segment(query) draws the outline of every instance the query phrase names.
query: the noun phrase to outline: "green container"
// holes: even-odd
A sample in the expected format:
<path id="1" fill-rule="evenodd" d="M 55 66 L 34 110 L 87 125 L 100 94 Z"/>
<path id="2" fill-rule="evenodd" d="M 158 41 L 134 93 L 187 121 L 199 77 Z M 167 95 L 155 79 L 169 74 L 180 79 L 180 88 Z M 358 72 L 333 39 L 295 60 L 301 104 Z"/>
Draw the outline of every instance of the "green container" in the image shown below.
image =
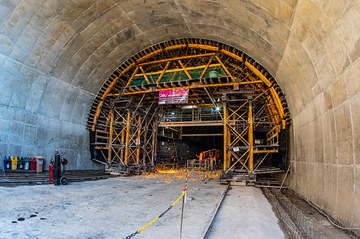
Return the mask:
<path id="1" fill-rule="evenodd" d="M 29 170 L 30 162 L 29 157 L 25 157 L 24 160 L 24 170 Z"/>

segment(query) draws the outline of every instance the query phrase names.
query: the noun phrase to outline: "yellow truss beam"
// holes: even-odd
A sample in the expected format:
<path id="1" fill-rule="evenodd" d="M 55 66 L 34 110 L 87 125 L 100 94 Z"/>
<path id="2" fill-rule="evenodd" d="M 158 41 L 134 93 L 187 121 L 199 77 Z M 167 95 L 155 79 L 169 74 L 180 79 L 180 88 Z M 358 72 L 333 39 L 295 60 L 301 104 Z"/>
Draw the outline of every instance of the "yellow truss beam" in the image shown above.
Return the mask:
<path id="1" fill-rule="evenodd" d="M 163 50 L 164 49 L 160 49 L 156 50 L 140 58 L 135 62 L 138 63 L 139 63 L 144 61 L 162 52 Z"/>
<path id="2" fill-rule="evenodd" d="M 284 111 L 279 97 L 277 93 L 273 87 L 272 88 L 271 86 L 270 91 L 275 103 L 280 115 L 280 118 L 284 118 Z"/>
<path id="3" fill-rule="evenodd" d="M 221 49 L 220 52 L 228 56 L 237 60 L 241 62 L 243 62 L 243 58 L 235 54 L 224 49 Z"/>
<path id="4" fill-rule="evenodd" d="M 216 55 L 214 54 L 216 53 L 206 53 L 204 54 L 190 55 L 175 57 L 164 59 L 152 61 L 141 63 L 137 65 L 141 66 L 145 66 L 157 64 L 174 61 L 186 59 L 199 58 L 207 57 Z"/>
<path id="5" fill-rule="evenodd" d="M 168 69 L 168 68 L 170 65 L 170 61 L 168 62 L 167 63 L 165 67 L 162 71 L 157 80 L 156 79 L 156 83 L 159 83 L 162 79 Z"/>
<path id="6" fill-rule="evenodd" d="M 213 57 L 210 57 L 210 59 L 206 65 L 205 66 L 200 76 L 199 77 L 199 78 L 203 78 L 203 77 L 210 66 L 213 59 Z"/>
<path id="7" fill-rule="evenodd" d="M 199 65 L 201 66 L 190 67 L 186 67 L 184 68 L 188 71 L 192 70 L 201 69 L 206 67 L 206 65 Z M 177 68 L 173 69 L 167 69 L 165 73 L 171 73 L 183 71 L 183 69 Z M 150 75 L 155 75 L 160 74 L 164 71 L 162 69 L 161 71 L 149 72 L 145 73 L 149 76 Z M 214 67 L 221 66 L 221 64 L 219 63 L 215 63 L 213 64 L 212 64 L 208 67 Z M 143 74 L 137 74 L 136 77 L 143 76 Z M 201 78 L 203 77 L 198 77 Z"/>
<path id="8" fill-rule="evenodd" d="M 207 45 L 201 44 L 189 44 L 188 45 L 190 48 L 194 48 L 206 50 L 217 52 L 219 48 L 217 47 Z"/>
<path id="9" fill-rule="evenodd" d="M 182 48 L 184 48 L 188 45 L 184 44 L 177 44 L 179 45 L 168 46 L 164 49 L 167 51 L 174 50 Z"/>
<path id="10" fill-rule="evenodd" d="M 219 57 L 217 56 L 215 56 L 216 60 L 220 63 L 222 67 L 227 74 L 227 75 L 231 77 L 232 81 L 235 81 L 235 79 L 224 64 L 223 63 Z"/>
<path id="11" fill-rule="evenodd" d="M 188 79 L 192 79 L 191 75 L 189 73 L 186 69 L 182 62 L 179 60 L 178 61 L 179 65 L 181 66 L 183 71 L 184 71 L 188 78 Z"/>
<path id="12" fill-rule="evenodd" d="M 118 75 L 110 84 L 104 93 L 101 98 L 101 100 L 98 105 L 96 109 L 96 111 L 94 117 L 92 131 L 95 131 L 95 126 L 97 122 L 98 117 L 100 113 L 101 109 L 103 105 L 103 101 L 105 100 L 107 96 L 113 88 L 117 83 L 120 77 Z M 125 73 L 131 69 L 135 64 L 136 63 L 133 63 L 128 66 L 122 71 L 121 70 L 120 75 L 124 74 Z"/>
<path id="13" fill-rule="evenodd" d="M 148 83 L 146 84 L 150 84 L 150 82 L 143 68 L 141 66 L 139 67 L 142 73 L 142 76 L 146 79 L 144 80 Z"/>
<path id="14" fill-rule="evenodd" d="M 208 84 L 192 83 L 191 85 L 185 86 L 170 86 L 165 88 L 166 89 L 170 90 L 175 89 L 191 89 L 209 87 L 207 88 L 218 87 L 233 86 L 234 83 L 232 82 L 230 83 L 224 83 L 212 84 Z M 136 91 L 124 91 L 124 95 L 147 94 L 146 93 L 158 92 L 165 89 L 163 88 L 157 88 L 151 87 L 147 90 L 139 90 L 142 88 L 138 87 L 140 89 Z M 236 84 L 242 85 L 246 85 L 259 83 L 261 81 L 256 81 L 254 82 L 239 82 Z M 114 94 L 114 96 L 118 95 L 119 94 Z"/>
<path id="15" fill-rule="evenodd" d="M 139 67 L 137 66 L 134 71 L 132 75 L 128 81 L 125 87 L 129 86 L 132 82 L 136 75 L 139 69 Z"/>
<path id="16" fill-rule="evenodd" d="M 260 78 L 267 87 L 271 87 L 271 83 L 257 68 L 253 66 L 250 62 L 246 61 L 245 64 L 256 76 Z"/>

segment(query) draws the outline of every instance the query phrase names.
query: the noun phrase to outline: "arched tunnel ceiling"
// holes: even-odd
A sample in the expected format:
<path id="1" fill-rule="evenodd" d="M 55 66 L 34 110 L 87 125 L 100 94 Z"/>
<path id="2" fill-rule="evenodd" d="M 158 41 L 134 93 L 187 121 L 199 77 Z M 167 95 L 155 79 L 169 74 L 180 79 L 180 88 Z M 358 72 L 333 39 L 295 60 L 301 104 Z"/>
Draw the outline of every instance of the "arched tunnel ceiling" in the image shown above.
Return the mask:
<path id="1" fill-rule="evenodd" d="M 80 104 L 89 107 L 90 102 L 101 86 L 117 66 L 141 49 L 162 41 L 183 37 L 196 37 L 217 40 L 233 46 L 247 53 L 263 65 L 271 74 L 275 76 L 289 98 L 290 110 L 299 111 L 306 100 L 322 88 L 327 86 L 329 80 L 316 81 L 324 75 L 327 79 L 343 70 L 349 63 L 348 57 L 355 59 L 359 53 L 356 49 L 356 38 L 344 34 L 351 28 L 358 29 L 355 25 L 346 26 L 337 20 L 345 13 L 349 18 L 358 14 L 355 1 L 353 6 L 345 1 L 336 4 L 332 1 L 282 0 L 263 1 L 259 0 L 200 1 L 180 0 L 163 1 L 157 0 L 152 1 L 148 0 L 120 1 L 115 0 L 99 1 L 94 0 L 62 1 L 55 0 L 27 1 L 13 0 L 1 2 L 1 32 L 0 39 L 2 46 L 0 52 L 12 61 L 24 63 L 26 67 L 33 68 L 41 73 L 61 80 L 61 82 L 49 82 L 45 80 L 30 83 L 36 87 L 27 86 L 33 91 L 40 87 L 38 94 L 43 94 L 36 98 L 38 108 L 28 106 L 33 111 L 39 111 L 50 116 L 59 116 L 48 112 L 44 108 L 50 107 L 53 103 L 62 104 L 61 114 L 65 120 L 77 117 L 86 118 L 85 113 L 75 113 L 73 102 L 61 102 L 61 96 L 47 93 L 57 89 Z M 336 43 L 341 53 L 336 62 L 323 56 L 324 41 L 326 47 L 330 48 Z M 315 69 L 317 64 L 327 65 L 328 69 Z M 293 80 L 295 75 L 302 75 L 306 80 Z M 20 102 L 20 107 L 27 107 L 24 102 Z M 69 114 L 79 114 L 69 117 L 65 116 Z M 336 29 L 329 34 L 335 24 Z M 336 54 L 330 51 L 326 54 Z"/>
<path id="2" fill-rule="evenodd" d="M 216 40 L 233 46 L 247 53 L 259 62 L 274 76 L 289 97 L 290 110 L 299 111 L 302 105 L 321 88 L 327 86 L 329 80 L 318 81 L 322 74 L 329 75 L 338 73 L 350 63 L 348 57 L 357 56 L 355 39 L 341 34 L 353 26 L 345 26 L 337 22 L 343 13 L 353 17 L 358 13 L 350 3 L 334 3 L 334 1 L 281 0 L 263 1 L 259 0 L 199 1 L 182 0 L 160 1 L 141 0 L 127 1 L 109 0 L 105 1 L 85 0 L 79 1 L 61 0 L 24 1 L 15 0 L 1 2 L 1 32 L 0 39 L 2 46 L 0 52 L 10 60 L 23 63 L 30 68 L 61 81 L 44 81 L 31 82 L 35 87 L 27 86 L 33 91 L 40 89 L 37 104 L 27 107 L 34 111 L 38 111 L 49 116 L 60 116 L 66 120 L 81 117 L 83 123 L 86 116 L 85 111 L 78 114 L 79 108 L 72 109 L 78 105 L 86 106 L 88 111 L 92 99 L 115 68 L 139 50 L 162 41 L 184 37 L 196 37 Z M 324 40 L 327 47 L 332 48 L 334 38 L 342 53 L 336 63 L 323 58 Z M 46 109 L 55 103 L 62 104 L 61 113 L 49 113 Z M 315 69 L 317 64 L 329 65 L 331 69 Z M 64 93 L 71 98 L 71 102 L 62 101 L 61 97 Z M 326 34 L 335 26 L 339 25 L 332 35 L 326 38 Z M 297 79 L 300 74 L 307 80 L 302 81 Z M 47 92 L 59 90 L 59 95 Z"/>
<path id="3" fill-rule="evenodd" d="M 73 109 L 77 105 L 86 105 L 88 110 L 92 99 L 106 80 L 117 66 L 141 49 L 162 41 L 182 37 L 195 37 L 212 39 L 229 44 L 248 53 L 259 62 L 275 76 L 287 44 L 294 15 L 295 1 L 145 1 L 92 1 L 88 0 L 78 1 L 66 1 L 48 0 L 46 1 L 9 1 L 2 3 L 1 42 L 5 47 L 0 48 L 1 53 L 7 56 L 12 60 L 23 63 L 28 67 L 59 80 L 41 83 L 37 81 L 41 90 L 37 94 L 43 94 L 38 105 L 39 109 L 31 109 L 56 118 L 60 114 L 62 119 L 67 120 L 80 117 L 85 119 L 86 113 L 79 113 L 79 108 Z M 47 112 L 46 108 L 54 104 L 62 105 L 60 113 Z M 64 93 L 72 102 L 62 102 L 61 97 Z"/>
<path id="4" fill-rule="evenodd" d="M 50 72 L 60 79 L 85 87 L 87 80 L 100 78 L 106 76 L 122 61 L 137 51 L 145 47 L 170 38 L 187 36 L 205 38 L 213 38 L 230 43 L 236 47 L 251 52 L 256 57 L 261 59 L 274 74 L 285 48 L 290 29 L 295 1 L 286 2 L 280 1 L 273 1 L 274 5 L 260 1 L 145 1 L 36 1 L 33 5 L 23 0 L 14 6 L 14 0 L 9 5 L 9 14 L 3 25 L 3 31 L 8 33 L 5 39 L 10 46 L 5 53 L 18 60 L 24 61 L 26 64 L 39 66 L 42 70 Z M 101 66 L 97 72 L 92 72 L 94 66 Z M 264 53 L 272 57 L 263 57 Z M 108 64 L 111 58 L 113 65 Z M 90 78 L 84 79 L 86 75 Z M 82 74 L 86 72 L 91 74 Z"/>

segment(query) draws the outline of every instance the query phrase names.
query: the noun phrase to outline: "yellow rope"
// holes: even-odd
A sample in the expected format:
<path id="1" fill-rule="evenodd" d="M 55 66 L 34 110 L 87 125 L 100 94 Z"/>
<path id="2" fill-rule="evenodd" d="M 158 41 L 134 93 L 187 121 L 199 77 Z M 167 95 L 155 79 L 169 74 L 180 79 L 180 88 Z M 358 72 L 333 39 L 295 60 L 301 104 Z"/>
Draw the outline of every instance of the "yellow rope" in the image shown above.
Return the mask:
<path id="1" fill-rule="evenodd" d="M 176 201 L 172 204 L 171 205 L 171 206 L 175 206 L 179 201 L 183 196 L 184 198 L 185 193 L 186 195 L 187 190 L 184 190 L 183 192 Z"/>
<path id="2" fill-rule="evenodd" d="M 145 230 L 146 229 L 158 220 L 160 217 L 159 216 L 157 217 L 153 220 L 147 224 L 143 227 L 139 229 L 138 230 L 139 233 Z"/>
<path id="3" fill-rule="evenodd" d="M 158 216 L 150 222 L 143 227 L 137 230 L 138 234 L 139 233 L 143 231 L 156 222 L 163 214 L 159 216 Z M 177 204 L 185 195 L 187 190 L 184 190 L 182 194 L 172 203 L 170 208 L 169 209 Z"/>

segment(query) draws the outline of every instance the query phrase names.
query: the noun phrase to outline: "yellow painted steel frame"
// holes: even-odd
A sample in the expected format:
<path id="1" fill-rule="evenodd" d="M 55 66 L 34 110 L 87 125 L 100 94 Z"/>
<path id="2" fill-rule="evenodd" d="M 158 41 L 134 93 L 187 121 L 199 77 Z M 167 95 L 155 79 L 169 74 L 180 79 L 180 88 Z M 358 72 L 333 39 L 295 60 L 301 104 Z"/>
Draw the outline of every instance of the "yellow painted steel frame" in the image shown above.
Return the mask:
<path id="1" fill-rule="evenodd" d="M 284 95 L 274 79 L 261 65 L 242 52 L 227 45 L 215 41 L 196 39 L 179 39 L 158 44 L 143 50 L 121 65 L 103 86 L 95 100 L 88 119 L 88 129 L 94 132 L 99 131 L 108 132 L 106 147 L 100 146 L 104 142 L 100 140 L 93 142 L 100 149 L 107 149 L 107 163 L 111 164 L 115 155 L 120 163 L 127 165 L 133 163 L 138 164 L 147 157 L 153 164 L 156 156 L 157 121 L 147 122 L 136 112 L 127 111 L 126 116 L 122 113 L 115 117 L 112 109 L 108 106 L 111 101 L 124 97 L 136 97 L 146 94 L 150 99 L 157 100 L 157 92 L 166 89 L 190 88 L 190 99 L 194 98 L 203 89 L 211 89 L 212 97 L 218 97 L 230 100 L 227 95 L 235 94 L 243 89 L 252 89 L 253 93 L 249 94 L 245 103 L 236 103 L 223 101 L 223 133 L 224 137 L 223 168 L 225 172 L 239 164 L 250 172 L 254 171 L 254 153 L 272 153 L 277 152 L 279 134 L 290 120 Z M 273 126 L 267 134 L 267 147 L 263 149 L 254 147 L 254 128 L 263 122 L 255 122 L 258 115 L 262 114 L 267 113 L 268 123 Z M 253 112 L 253 105 L 255 101 L 263 103 L 263 107 L 260 113 Z M 245 147 L 241 154 L 234 151 L 237 146 Z M 115 118 L 119 118 L 121 127 L 113 128 L 117 121 Z M 141 149 L 147 147 L 151 145 L 149 151 L 141 153 Z M 144 130 L 148 131 L 149 125 L 152 130 L 150 137 Z M 117 150 L 112 150 L 114 146 L 114 141 L 118 142 Z M 229 91 L 229 93 L 221 93 L 221 89 Z M 231 158 L 235 158 L 235 162 L 231 165 Z M 178 78 L 179 74 L 183 74 L 183 78 Z M 243 127 L 237 127 L 241 123 Z"/>
<path id="2" fill-rule="evenodd" d="M 227 106 L 225 101 L 223 104 L 223 148 L 224 146 L 223 153 L 223 170 L 226 171 L 229 167 L 230 162 L 228 162 L 228 135 L 227 137 L 228 132 L 227 121 L 228 117 Z"/>
<path id="3" fill-rule="evenodd" d="M 253 171 L 254 167 L 253 168 L 254 152 L 254 138 L 253 119 L 253 115 L 252 100 L 249 99 L 248 114 L 248 122 L 249 126 L 248 129 L 248 135 L 249 153 L 249 161 L 248 159 L 249 165 L 249 170 L 252 171 Z"/>
<path id="4" fill-rule="evenodd" d="M 130 109 L 127 113 L 126 124 L 126 128 L 125 145 L 125 146 L 124 164 L 127 165 L 128 165 L 129 161 L 130 151 L 130 135 L 131 123 L 130 119 L 131 115 Z"/>
<path id="5" fill-rule="evenodd" d="M 136 146 L 137 144 L 136 155 L 136 164 L 138 164 L 138 166 L 140 162 L 140 158 L 141 142 L 141 132 L 142 122 L 140 114 L 138 117 L 137 131 Z"/>
<path id="6" fill-rule="evenodd" d="M 113 138 L 114 128 L 113 130 L 114 120 L 114 112 L 112 111 L 110 111 L 110 123 L 109 136 L 108 147 L 111 148 L 112 146 Z M 111 162 L 112 156 L 112 150 L 108 150 L 108 164 L 112 163 Z"/>
<path id="7" fill-rule="evenodd" d="M 156 117 L 145 117 L 151 113 L 146 115 L 142 114 L 139 114 L 139 112 L 127 110 L 122 116 L 115 107 L 109 110 L 109 117 L 107 128 L 108 129 L 107 136 L 102 135 L 105 131 L 98 130 L 96 131 L 98 139 L 105 139 L 108 141 L 99 144 L 106 144 L 105 148 L 98 145 L 96 149 L 107 150 L 107 165 L 115 165 L 119 164 L 124 165 L 133 165 L 145 168 L 148 164 L 153 165 L 156 148 L 156 138 L 157 126 Z"/>

